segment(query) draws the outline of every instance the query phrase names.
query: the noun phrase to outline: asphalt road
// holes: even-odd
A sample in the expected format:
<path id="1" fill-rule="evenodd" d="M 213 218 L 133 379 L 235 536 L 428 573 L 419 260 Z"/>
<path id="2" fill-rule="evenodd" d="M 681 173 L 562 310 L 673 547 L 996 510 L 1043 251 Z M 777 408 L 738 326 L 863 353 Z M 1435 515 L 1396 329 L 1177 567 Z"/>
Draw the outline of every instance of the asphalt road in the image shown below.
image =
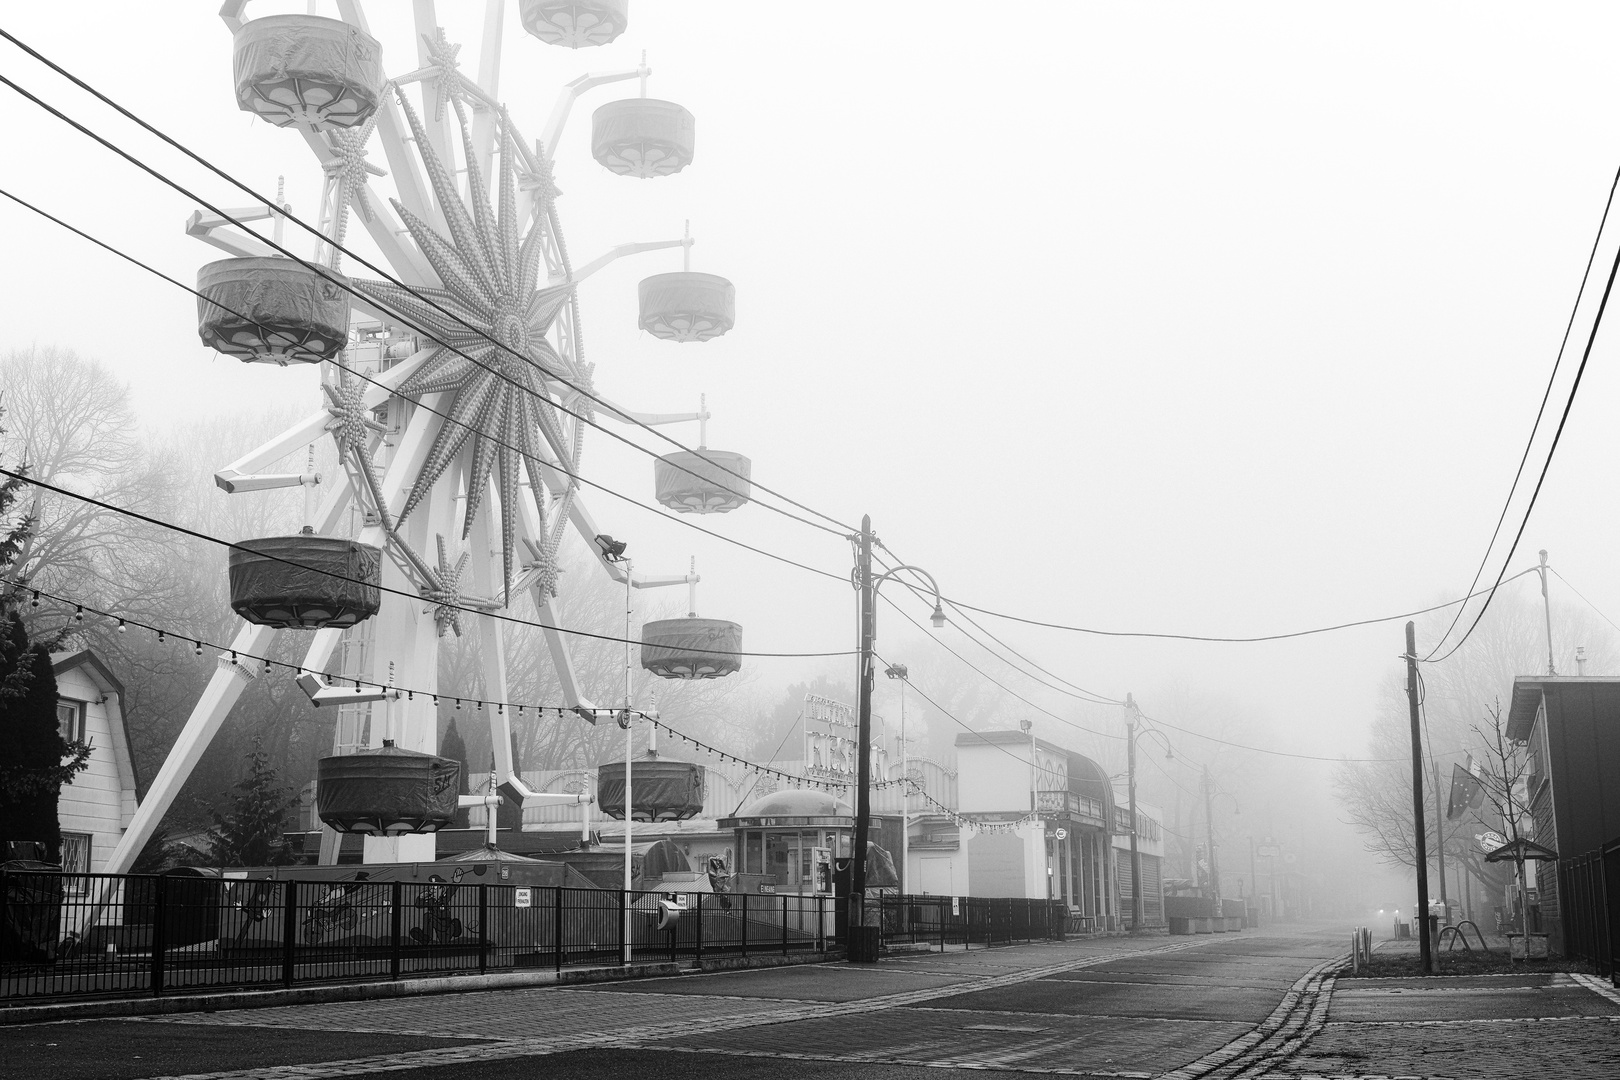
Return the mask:
<path id="1" fill-rule="evenodd" d="M 279 1080 L 390 1073 L 433 1078 L 693 1078 L 906 1077 L 951 1068 L 1153 1076 L 1226 1052 L 1287 1011 L 1301 978 L 1340 952 L 1340 932 L 1325 929 L 1246 932 L 1188 938 L 1112 938 L 893 957 L 869 967 L 838 963 L 602 984 L 232 1011 L 126 1020 L 94 1020 L 0 1028 L 0 1076 L 22 1080 L 135 1080 L 170 1076 Z"/>

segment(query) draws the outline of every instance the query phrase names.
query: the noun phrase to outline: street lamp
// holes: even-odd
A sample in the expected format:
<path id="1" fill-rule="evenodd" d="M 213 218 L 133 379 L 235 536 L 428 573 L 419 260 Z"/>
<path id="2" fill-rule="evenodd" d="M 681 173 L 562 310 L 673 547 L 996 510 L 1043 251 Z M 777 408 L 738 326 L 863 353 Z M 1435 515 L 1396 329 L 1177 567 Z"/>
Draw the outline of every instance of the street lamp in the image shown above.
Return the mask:
<path id="1" fill-rule="evenodd" d="M 871 750 L 870 743 L 872 698 L 874 689 L 874 644 L 876 633 L 876 600 L 880 585 L 902 573 L 909 573 L 925 581 L 936 599 L 931 621 L 936 628 L 944 626 L 946 619 L 937 582 L 926 570 L 910 565 L 896 566 L 875 577 L 872 572 L 872 549 L 875 538 L 871 528 L 870 515 L 865 515 L 858 538 L 858 554 L 853 583 L 859 592 L 860 624 L 859 656 L 857 798 L 848 920 L 851 931 L 850 960 L 870 962 L 876 960 L 876 947 L 866 956 L 868 942 L 855 943 L 856 929 L 865 927 L 864 909 L 867 852 L 870 829 Z"/>
<path id="2" fill-rule="evenodd" d="M 1241 810 L 1235 797 L 1229 792 L 1217 789 L 1213 790 L 1207 765 L 1202 769 L 1202 783 L 1205 803 L 1211 887 L 1213 898 L 1220 900 L 1220 881 L 1213 825 L 1213 802 L 1216 797 L 1224 795 L 1232 801 L 1234 815 L 1241 815 Z"/>
<path id="3" fill-rule="evenodd" d="M 1144 921 L 1144 899 L 1139 884 L 1141 880 L 1141 860 L 1138 844 L 1138 821 L 1136 791 L 1136 742 L 1139 731 L 1158 736 L 1163 743 L 1167 760 L 1173 759 L 1173 752 L 1167 736 L 1156 728 L 1139 728 L 1141 715 L 1132 695 L 1128 693 L 1124 706 L 1128 743 L 1128 790 L 1132 884 L 1132 930 L 1140 930 Z"/>
<path id="4" fill-rule="evenodd" d="M 909 771 L 905 713 L 905 685 L 909 678 L 909 670 L 907 665 L 896 663 L 886 667 L 885 674 L 890 679 L 900 680 L 900 753 L 901 763 L 900 778 L 901 800 L 901 857 L 899 870 L 900 890 L 901 895 L 908 895 L 909 833 Z"/>

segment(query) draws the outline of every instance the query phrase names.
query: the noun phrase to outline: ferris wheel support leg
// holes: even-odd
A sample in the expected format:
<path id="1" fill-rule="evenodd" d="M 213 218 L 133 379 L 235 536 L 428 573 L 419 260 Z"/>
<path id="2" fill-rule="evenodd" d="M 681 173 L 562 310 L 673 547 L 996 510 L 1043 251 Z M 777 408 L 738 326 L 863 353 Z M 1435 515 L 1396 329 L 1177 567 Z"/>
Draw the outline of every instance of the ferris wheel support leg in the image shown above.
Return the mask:
<path id="1" fill-rule="evenodd" d="M 486 12 L 479 54 L 478 85 L 490 99 L 498 100 L 502 35 L 505 0 L 486 0 Z M 475 113 L 472 124 L 471 139 L 480 174 L 488 182 L 492 181 L 491 161 L 495 127 L 496 112 L 486 105 L 481 108 L 475 103 Z"/>
<path id="2" fill-rule="evenodd" d="M 523 787 L 513 745 L 511 716 L 500 703 L 486 708 L 497 782 L 503 794 L 520 802 L 528 791 Z M 473 557 L 470 561 L 473 591 L 482 596 L 498 596 L 502 584 L 498 570 L 500 546 L 497 539 L 491 535 L 491 514 L 485 513 L 475 519 L 467 541 Z M 507 697 L 507 679 L 504 626 L 499 620 L 479 617 L 476 621 L 484 696 L 503 703 Z M 493 492 L 485 491 L 486 502 L 495 498 Z M 502 505 L 503 514 L 511 511 Z"/>
<path id="3" fill-rule="evenodd" d="M 149 840 L 198 761 L 245 688 L 257 675 L 248 668 L 221 656 L 218 669 L 213 676 L 109 860 L 104 872 L 110 874 L 126 874 L 141 850 Z M 273 628 L 244 623 L 230 645 L 232 652 L 255 656 L 266 655 L 277 631 Z"/>

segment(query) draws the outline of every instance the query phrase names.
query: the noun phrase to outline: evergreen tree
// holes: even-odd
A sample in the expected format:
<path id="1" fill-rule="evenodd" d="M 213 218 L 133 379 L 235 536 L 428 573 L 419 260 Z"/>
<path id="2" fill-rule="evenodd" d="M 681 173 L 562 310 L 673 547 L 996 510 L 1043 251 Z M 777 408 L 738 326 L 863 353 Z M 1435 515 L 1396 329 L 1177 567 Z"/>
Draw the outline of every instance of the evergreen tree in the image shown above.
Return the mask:
<path id="1" fill-rule="evenodd" d="M 8 476 L 0 486 L 0 744 L 6 748 L 0 759 L 0 852 L 8 843 L 33 841 L 45 844 L 50 862 L 60 858 L 60 831 L 56 807 L 61 787 L 88 764 L 90 746 L 65 740 L 60 735 L 56 711 L 58 690 L 48 644 L 31 642 L 17 607 L 27 588 L 11 577 L 17 556 L 25 548 L 33 523 L 28 517 L 6 524 L 9 513 L 26 481 Z M 14 470 L 26 474 L 25 466 Z"/>
<path id="2" fill-rule="evenodd" d="M 456 761 L 460 767 L 460 774 L 458 782 L 458 795 L 466 795 L 470 792 L 469 783 L 468 756 L 465 743 L 458 731 L 453 717 L 440 741 L 439 755 L 448 759 Z M 454 823 L 456 828 L 468 828 L 469 812 L 465 807 L 457 809 Z"/>
<path id="3" fill-rule="evenodd" d="M 209 831 L 212 860 L 222 866 L 286 865 L 295 859 L 284 833 L 287 817 L 298 798 L 293 786 L 281 782 L 278 771 L 271 763 L 260 738 L 256 737 L 245 757 L 248 763 L 247 773 L 235 786 L 236 793 L 227 813 L 213 812 L 214 824 Z"/>

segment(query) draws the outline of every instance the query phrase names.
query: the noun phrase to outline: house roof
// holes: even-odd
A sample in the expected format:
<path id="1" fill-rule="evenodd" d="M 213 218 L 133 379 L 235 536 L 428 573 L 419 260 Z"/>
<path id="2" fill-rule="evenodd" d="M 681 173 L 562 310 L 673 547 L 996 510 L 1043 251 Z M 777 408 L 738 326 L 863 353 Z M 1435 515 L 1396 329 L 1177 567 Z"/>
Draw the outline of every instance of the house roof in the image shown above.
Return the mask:
<path id="1" fill-rule="evenodd" d="M 73 670 L 83 669 L 104 694 L 117 700 L 107 702 L 110 715 L 114 743 L 113 750 L 121 771 L 128 769 L 127 779 L 133 791 L 140 793 L 140 783 L 130 740 L 125 706 L 127 695 L 124 685 L 93 650 L 87 648 L 70 652 L 66 651 L 51 654 L 53 673 L 58 676 Z"/>
<path id="2" fill-rule="evenodd" d="M 1544 693 L 1556 693 L 1565 688 L 1586 688 L 1620 710 L 1620 677 L 1610 676 L 1520 676 L 1515 678 L 1505 732 L 1510 740 L 1523 741 L 1529 737 L 1541 704 Z"/>

